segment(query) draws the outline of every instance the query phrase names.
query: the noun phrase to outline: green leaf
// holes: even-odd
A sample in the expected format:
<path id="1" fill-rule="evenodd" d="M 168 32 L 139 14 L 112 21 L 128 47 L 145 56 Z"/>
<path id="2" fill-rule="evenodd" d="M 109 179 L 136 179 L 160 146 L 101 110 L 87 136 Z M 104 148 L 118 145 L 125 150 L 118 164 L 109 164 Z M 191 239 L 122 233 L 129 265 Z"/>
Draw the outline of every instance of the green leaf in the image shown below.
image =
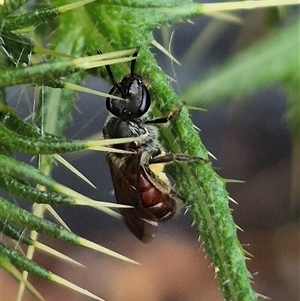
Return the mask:
<path id="1" fill-rule="evenodd" d="M 9 258 L 11 254 L 11 250 L 0 243 L 0 267 L 2 268 L 12 275 L 12 276 L 20 281 L 20 283 L 23 283 L 26 287 L 34 296 L 40 300 L 44 301 L 44 299 L 40 293 L 33 287 L 27 279 L 25 279 L 19 271 L 11 262 L 10 258 Z M 26 257 L 23 261 L 27 259 Z M 3 249 L 1 247 L 2 245 Z"/>
<path id="2" fill-rule="evenodd" d="M 14 85 L 23 84 L 31 84 L 33 85 L 38 84 L 42 85 L 43 84 L 47 85 L 48 80 L 53 85 L 53 79 L 68 75 L 77 72 L 81 70 L 93 68 L 110 64 L 123 62 L 129 60 L 126 58 L 115 59 L 109 60 L 103 60 L 104 56 L 95 55 L 97 56 L 83 58 L 73 59 L 74 60 L 61 59 L 54 62 L 49 63 L 42 63 L 40 64 L 22 68 L 6 68 L 1 70 L 0 79 L 0 88 Z M 113 53 L 111 57 L 122 55 L 127 52 L 120 52 L 118 53 Z M 111 55 L 108 54 L 104 57 L 106 58 Z"/>
<path id="3" fill-rule="evenodd" d="M 6 236 L 18 242 L 18 243 L 22 243 L 28 246 L 34 246 L 45 252 L 47 252 L 51 255 L 72 263 L 74 264 L 81 265 L 81 264 L 67 256 L 59 252 L 54 249 L 47 246 L 34 240 L 30 237 L 24 234 L 24 231 L 21 231 L 7 221 L 7 219 L 0 218 L 0 231 Z"/>
<path id="4" fill-rule="evenodd" d="M 222 65 L 213 69 L 204 77 L 194 80 L 182 95 L 182 99 L 189 99 L 189 104 L 194 105 L 200 105 L 206 108 L 229 99 L 233 99 L 237 97 L 274 84 L 284 83 L 291 75 L 299 73 L 300 66 L 299 55 L 299 30 L 300 22 L 298 18 L 280 30 L 275 30 L 272 34 L 241 53 L 232 57 Z"/>
<path id="5" fill-rule="evenodd" d="M 6 0 L 1 3 L 0 10 L 0 15 L 1 19 L 10 14 L 19 8 L 28 1 L 25 0 Z"/>
<path id="6" fill-rule="evenodd" d="M 77 245 L 82 245 L 89 248 L 106 254 L 125 261 L 137 264 L 137 262 L 119 254 L 111 250 L 94 243 L 83 238 L 64 228 L 42 218 L 33 215 L 27 211 L 16 206 L 11 203 L 0 197 L 0 217 L 6 218 L 12 222 L 17 224 L 21 226 L 27 227 L 40 233 L 53 237 L 57 239 Z"/>
<path id="7" fill-rule="evenodd" d="M 10 268 L 9 262 L 15 267 L 24 270 L 28 271 L 30 274 L 35 275 L 41 278 L 57 282 L 85 295 L 100 301 L 104 300 L 100 298 L 86 290 L 81 288 L 70 282 L 56 275 L 22 255 L 21 255 L 15 250 L 8 248 L 4 244 L 0 243 L 0 265 L 6 269 L 12 274 L 16 275 L 15 271 L 11 266 Z M 26 283 L 26 284 L 33 293 L 42 300 L 44 300 L 40 294 L 31 286 Z M 27 280 L 22 279 L 23 282 Z"/>
<path id="8" fill-rule="evenodd" d="M 0 34 L 0 67 L 10 67 L 15 69 L 16 67 L 23 66 L 23 64 L 28 65 L 29 61 L 28 55 L 32 52 L 33 48 L 33 44 L 31 40 L 26 37 L 19 35 L 13 33 L 8 31 L 2 30 Z M 20 48 L 22 50 L 20 53 Z"/>
<path id="9" fill-rule="evenodd" d="M 17 14 L 8 17 L 3 20 L 2 25 L 2 29 L 6 31 L 12 31 L 20 29 L 25 29 L 28 27 L 34 27 L 40 24 L 47 22 L 52 19 L 69 10 L 72 10 L 84 5 L 96 1 L 94 0 L 81 0 L 83 1 L 78 1 L 74 3 L 56 7 L 48 7 L 36 10 L 32 12 Z"/>

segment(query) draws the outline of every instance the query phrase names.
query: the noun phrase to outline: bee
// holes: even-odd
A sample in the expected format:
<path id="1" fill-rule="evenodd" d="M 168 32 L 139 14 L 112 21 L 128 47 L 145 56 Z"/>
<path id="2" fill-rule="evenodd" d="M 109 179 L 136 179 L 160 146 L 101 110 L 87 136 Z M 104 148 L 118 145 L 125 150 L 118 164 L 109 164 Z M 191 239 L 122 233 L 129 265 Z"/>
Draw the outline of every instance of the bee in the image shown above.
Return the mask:
<path id="1" fill-rule="evenodd" d="M 139 51 L 139 47 L 134 51 L 129 74 L 125 75 L 121 81 L 117 83 L 114 78 L 110 66 L 106 66 L 107 71 L 113 85 L 108 94 L 122 98 L 123 100 L 107 97 L 106 102 L 106 108 L 110 113 L 102 131 L 104 139 L 146 136 L 142 141 L 113 145 L 112 147 L 133 152 L 129 154 L 108 152 L 106 156 L 109 165 L 116 197 L 118 203 L 133 206 L 129 209 L 119 209 L 126 224 L 133 234 L 141 241 L 147 243 L 152 240 L 157 229 L 159 222 L 172 218 L 184 204 L 184 200 L 173 190 L 169 179 L 164 172 L 164 165 L 176 161 L 190 161 L 191 157 L 184 155 L 165 154 L 158 140 L 158 133 L 155 124 L 162 124 L 167 123 L 179 113 L 182 107 L 173 111 L 166 117 L 151 119 L 146 118 L 151 104 L 150 94 L 141 77 L 134 72 L 136 60 Z M 98 50 L 99 55 L 102 52 Z"/>

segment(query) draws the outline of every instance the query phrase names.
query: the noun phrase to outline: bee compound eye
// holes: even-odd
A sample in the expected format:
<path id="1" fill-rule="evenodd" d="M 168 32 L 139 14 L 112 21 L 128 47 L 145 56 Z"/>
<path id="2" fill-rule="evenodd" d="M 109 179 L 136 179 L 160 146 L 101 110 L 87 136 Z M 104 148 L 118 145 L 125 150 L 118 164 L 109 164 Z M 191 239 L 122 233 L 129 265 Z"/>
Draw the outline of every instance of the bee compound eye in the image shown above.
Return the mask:
<path id="1" fill-rule="evenodd" d="M 146 86 L 141 82 L 139 82 L 139 84 L 138 88 L 134 89 L 134 93 L 131 93 L 129 99 L 128 108 L 129 106 L 128 114 L 130 113 L 132 118 L 138 118 L 145 114 L 146 114 L 150 107 L 151 103 L 151 98 L 148 90 Z"/>
<path id="2" fill-rule="evenodd" d="M 151 99 L 150 94 L 147 88 L 143 83 L 142 85 L 142 97 L 141 104 L 139 108 L 139 111 L 140 115 L 139 117 L 143 115 L 149 110 L 151 103 Z"/>

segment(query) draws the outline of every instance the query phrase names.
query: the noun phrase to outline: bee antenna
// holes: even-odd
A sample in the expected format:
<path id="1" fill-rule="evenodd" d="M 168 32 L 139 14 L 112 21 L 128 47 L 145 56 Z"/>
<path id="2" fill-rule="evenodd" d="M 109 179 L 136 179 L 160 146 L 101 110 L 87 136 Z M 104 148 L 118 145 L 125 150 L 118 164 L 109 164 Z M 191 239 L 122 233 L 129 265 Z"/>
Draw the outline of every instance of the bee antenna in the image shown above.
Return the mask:
<path id="1" fill-rule="evenodd" d="M 123 96 L 124 94 L 124 93 L 121 88 L 115 80 L 111 69 L 109 65 L 105 65 L 105 67 L 110 78 L 113 85 L 113 86 L 117 87 L 117 88 Z M 98 49 L 97 52 L 97 54 L 103 54 L 103 52 L 102 51 Z"/>
<path id="2" fill-rule="evenodd" d="M 137 47 L 136 48 L 132 56 L 133 56 L 133 59 L 131 63 L 131 73 L 130 75 L 132 79 L 134 76 L 134 72 L 136 60 L 136 58 L 139 52 L 140 48 L 139 46 Z"/>

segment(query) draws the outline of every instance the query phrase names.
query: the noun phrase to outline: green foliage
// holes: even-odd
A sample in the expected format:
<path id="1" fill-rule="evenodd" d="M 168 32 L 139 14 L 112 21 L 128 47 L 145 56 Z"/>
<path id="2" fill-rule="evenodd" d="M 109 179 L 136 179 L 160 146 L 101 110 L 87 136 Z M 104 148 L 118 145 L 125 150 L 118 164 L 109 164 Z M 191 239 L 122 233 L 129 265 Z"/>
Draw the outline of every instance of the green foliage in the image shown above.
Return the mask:
<path id="1" fill-rule="evenodd" d="M 256 90 L 268 87 L 273 84 L 287 84 L 293 82 L 293 77 L 295 77 L 295 82 L 299 82 L 299 71 L 300 67 L 299 54 L 299 32 L 300 20 L 296 19 L 279 30 L 275 30 L 267 37 L 241 53 L 236 55 L 222 65 L 217 67 L 209 72 L 204 78 L 198 78 L 190 85 L 182 96 L 183 99 L 189 99 L 190 104 L 195 105 L 199 103 L 199 95 L 201 95 L 201 105 L 205 107 L 214 106 L 225 99 L 234 99 L 239 96 L 244 95 Z"/>
<path id="2" fill-rule="evenodd" d="M 51 154 L 75 151 L 87 148 L 87 143 L 63 138 L 66 127 L 71 117 L 77 95 L 76 91 L 64 89 L 66 82 L 80 84 L 86 75 L 83 70 L 107 64 L 122 62 L 122 59 L 94 64 L 95 60 L 102 60 L 102 55 L 95 58 L 84 56 L 96 54 L 96 48 L 108 54 L 114 51 L 141 47 L 137 65 L 137 73 L 146 78 L 150 78 L 149 88 L 154 104 L 152 115 L 164 115 L 182 103 L 169 85 L 167 77 L 158 65 L 149 49 L 152 38 L 152 31 L 161 25 L 183 22 L 218 7 L 178 0 L 159 1 L 151 0 L 127 0 L 81 1 L 69 4 L 61 1 L 50 1 L 48 6 L 28 12 L 24 8 L 21 13 L 15 10 L 23 5 L 26 1 L 6 1 L 1 7 L 1 27 L 0 78 L 1 98 L 0 151 L 0 184 L 3 189 L 14 195 L 31 201 L 54 205 L 74 205 L 76 198 L 65 191 L 50 177 L 53 160 Z M 225 299 L 241 301 L 256 300 L 257 296 L 251 286 L 249 273 L 246 268 L 244 252 L 237 238 L 235 225 L 228 204 L 228 195 L 225 188 L 225 181 L 216 174 L 210 164 L 199 162 L 172 166 L 169 170 L 176 182 L 179 192 L 184 198 L 198 228 L 204 247 L 211 259 Z M 276 81 L 288 78 L 298 68 L 294 63 L 296 38 L 294 38 L 297 22 L 263 43 L 255 49 L 237 57 L 221 68 L 217 76 L 213 75 L 189 91 L 189 97 L 194 103 L 197 95 L 207 95 L 207 103 L 220 101 L 223 96 L 233 96 L 256 89 L 275 80 L 277 74 Z M 69 231 L 32 214 L 0 198 L 0 213 L 3 233 L 13 239 L 20 239 L 22 234 L 15 229 L 15 224 L 74 243 L 81 244 L 83 240 Z M 188 111 L 185 107 L 179 116 L 169 128 L 161 129 L 162 142 L 167 150 L 176 153 L 184 153 L 205 158 L 209 157 L 188 115 Z M 35 122 L 39 127 L 25 122 L 14 115 L 14 110 L 6 105 L 5 88 L 20 84 L 38 85 L 42 91 L 39 96 Z M 32 261 L 1 244 L 0 255 L 14 265 L 41 277 L 51 279 L 51 274 Z M 46 43 L 52 32 L 56 32 L 50 37 L 52 53 L 56 56 L 47 56 L 47 61 L 30 64 L 27 55 L 42 52 L 39 43 Z M 11 155 L 15 150 L 40 156 L 39 170 L 27 164 L 12 159 Z M 268 68 L 274 57 L 289 54 L 288 64 L 278 64 L 275 71 Z M 261 69 L 257 67 L 257 76 L 251 81 L 249 75 L 255 58 L 266 63 Z M 112 65 L 113 73 L 121 76 L 126 73 L 127 68 L 126 64 Z M 237 89 L 236 81 L 241 72 L 249 79 L 239 84 Z M 221 89 L 220 81 L 230 92 Z M 129 53 L 112 57 L 111 59 L 123 57 Z M 46 191 L 40 190 L 39 185 L 46 187 Z M 292 34 L 293 38 L 287 39 L 287 33 Z M 281 47 L 274 47 L 278 42 Z M 30 240 L 23 243 L 31 244 Z M 257 48 L 260 52 L 256 55 Z"/>

